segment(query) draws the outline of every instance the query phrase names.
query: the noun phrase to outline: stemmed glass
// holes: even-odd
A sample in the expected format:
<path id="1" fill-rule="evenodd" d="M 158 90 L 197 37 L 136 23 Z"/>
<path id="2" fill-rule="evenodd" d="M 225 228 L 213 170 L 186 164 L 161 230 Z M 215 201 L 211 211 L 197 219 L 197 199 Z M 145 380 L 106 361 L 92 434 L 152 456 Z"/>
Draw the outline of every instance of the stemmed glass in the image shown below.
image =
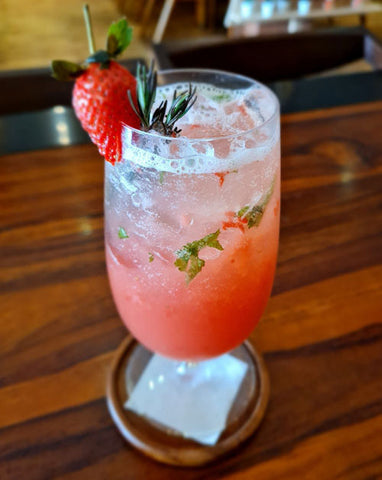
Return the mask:
<path id="1" fill-rule="evenodd" d="M 105 161 L 105 242 L 108 273 L 113 296 L 120 315 L 131 334 L 117 352 L 108 384 L 108 403 L 112 416 L 123 435 L 140 450 L 162 461 L 173 464 L 194 465 L 205 463 L 235 447 L 253 432 L 262 418 L 268 398 L 268 381 L 262 358 L 246 339 L 259 321 L 270 295 L 275 271 L 278 244 L 280 196 L 280 161 L 279 104 L 272 92 L 254 80 L 232 73 L 208 70 L 187 69 L 163 71 L 158 74 L 159 96 L 165 98 L 175 89 L 187 88 L 189 83 L 197 87 L 198 101 L 182 120 L 180 136 L 169 137 L 124 126 L 122 136 L 123 160 L 114 166 Z"/>

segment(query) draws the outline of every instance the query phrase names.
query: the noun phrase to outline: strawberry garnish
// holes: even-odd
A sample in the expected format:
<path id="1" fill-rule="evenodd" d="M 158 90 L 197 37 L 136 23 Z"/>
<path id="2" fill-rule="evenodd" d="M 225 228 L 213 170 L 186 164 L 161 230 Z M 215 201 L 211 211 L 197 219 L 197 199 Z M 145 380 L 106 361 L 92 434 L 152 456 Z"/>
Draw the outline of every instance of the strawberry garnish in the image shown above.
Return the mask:
<path id="1" fill-rule="evenodd" d="M 132 30 L 124 18 L 109 27 L 106 50 L 101 50 L 94 52 L 94 43 L 91 32 L 90 19 L 87 7 L 86 6 L 84 11 L 87 24 L 88 35 L 91 54 L 82 65 L 55 59 L 52 63 L 53 76 L 59 80 L 75 80 L 72 101 L 75 112 L 82 125 L 107 161 L 114 163 L 121 160 L 121 136 L 123 123 L 135 128 L 140 128 L 140 122 L 133 109 L 127 96 L 128 91 L 133 92 L 132 102 L 136 102 L 136 79 L 128 70 L 112 59 L 118 55 L 129 45 L 132 35 Z"/>
<path id="2" fill-rule="evenodd" d="M 122 122 L 132 127 L 139 128 L 140 123 L 128 100 L 127 91 L 135 89 L 135 79 L 130 72 L 115 61 L 110 61 L 107 69 L 102 69 L 99 64 L 93 63 L 87 69 L 76 81 L 73 91 L 72 103 L 76 114 L 80 121 L 82 126 L 88 133 L 91 139 L 97 146 L 100 153 L 113 164 L 121 159 L 121 140 Z"/>

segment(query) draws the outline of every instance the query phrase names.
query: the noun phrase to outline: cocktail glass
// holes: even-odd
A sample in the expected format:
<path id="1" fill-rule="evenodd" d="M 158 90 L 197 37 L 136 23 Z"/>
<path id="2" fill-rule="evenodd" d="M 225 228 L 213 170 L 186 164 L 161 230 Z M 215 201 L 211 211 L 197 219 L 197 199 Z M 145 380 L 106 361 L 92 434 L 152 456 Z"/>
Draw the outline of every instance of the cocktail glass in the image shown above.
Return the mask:
<path id="1" fill-rule="evenodd" d="M 197 87 L 198 101 L 181 121 L 182 133 L 176 137 L 165 137 L 155 132 L 143 132 L 124 125 L 122 136 L 123 160 L 115 165 L 105 163 L 105 238 L 108 273 L 113 296 L 121 318 L 135 339 L 129 337 L 117 353 L 108 385 L 109 409 L 120 431 L 131 443 L 151 456 L 168 463 L 188 465 L 203 464 L 235 447 L 253 432 L 263 416 L 268 396 L 268 379 L 261 357 L 246 339 L 259 321 L 270 295 L 275 271 L 278 244 L 280 197 L 280 137 L 278 100 L 268 88 L 249 78 L 221 71 L 187 69 L 158 72 L 159 99 L 191 84 Z"/>

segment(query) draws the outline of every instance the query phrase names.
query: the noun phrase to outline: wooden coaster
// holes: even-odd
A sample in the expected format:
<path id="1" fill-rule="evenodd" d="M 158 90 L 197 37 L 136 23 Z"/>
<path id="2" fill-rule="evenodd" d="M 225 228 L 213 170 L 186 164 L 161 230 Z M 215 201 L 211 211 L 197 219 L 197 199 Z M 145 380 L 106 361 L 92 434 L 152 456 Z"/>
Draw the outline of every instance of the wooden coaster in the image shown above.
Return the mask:
<path id="1" fill-rule="evenodd" d="M 248 369 L 250 373 L 246 375 L 234 404 L 230 411 L 227 422 L 228 426 L 222 433 L 216 445 L 207 446 L 171 433 L 161 426 L 123 407 L 128 397 L 126 386 L 126 367 L 135 349 L 142 348 L 132 336 L 128 336 L 118 349 L 114 358 L 107 384 L 107 401 L 109 410 L 114 422 L 122 435 L 129 443 L 145 454 L 163 463 L 180 466 L 200 466 L 213 461 L 236 448 L 250 436 L 256 430 L 264 416 L 269 397 L 269 378 L 262 358 L 247 340 L 240 348 L 245 349 L 247 360 L 253 363 L 253 369 Z M 152 355 L 148 352 L 137 369 L 142 372 Z M 252 373 L 256 378 L 249 378 Z M 251 395 L 248 402 L 248 391 Z"/>

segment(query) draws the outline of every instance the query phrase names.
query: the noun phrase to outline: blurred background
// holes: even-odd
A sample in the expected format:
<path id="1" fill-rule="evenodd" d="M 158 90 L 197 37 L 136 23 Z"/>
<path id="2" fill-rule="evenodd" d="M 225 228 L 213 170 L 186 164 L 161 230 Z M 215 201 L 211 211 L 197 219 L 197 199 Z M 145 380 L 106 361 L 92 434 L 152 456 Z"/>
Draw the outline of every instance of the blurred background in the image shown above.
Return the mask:
<path id="1" fill-rule="evenodd" d="M 364 26 L 378 39 L 382 39 L 382 3 L 356 0 L 351 1 L 279 0 L 147 0 L 138 2 L 134 0 L 90 0 L 94 31 L 98 48 L 103 47 L 107 29 L 111 22 L 124 14 L 135 27 L 133 43 L 124 54 L 124 58 L 140 58 L 149 59 L 153 54 L 153 43 L 165 43 L 171 50 L 171 45 L 185 48 L 233 39 L 253 37 L 260 38 L 303 31 L 308 32 L 317 32 L 331 28 Z M 49 65 L 51 58 L 61 58 L 76 61 L 84 59 L 87 55 L 87 43 L 81 8 L 83 0 L 36 0 L 32 2 L 24 0 L 0 0 L 1 15 L 0 20 L 0 70 L 45 67 Z M 362 71 L 374 68 L 363 58 L 340 61 L 335 67 L 340 70 Z"/>

